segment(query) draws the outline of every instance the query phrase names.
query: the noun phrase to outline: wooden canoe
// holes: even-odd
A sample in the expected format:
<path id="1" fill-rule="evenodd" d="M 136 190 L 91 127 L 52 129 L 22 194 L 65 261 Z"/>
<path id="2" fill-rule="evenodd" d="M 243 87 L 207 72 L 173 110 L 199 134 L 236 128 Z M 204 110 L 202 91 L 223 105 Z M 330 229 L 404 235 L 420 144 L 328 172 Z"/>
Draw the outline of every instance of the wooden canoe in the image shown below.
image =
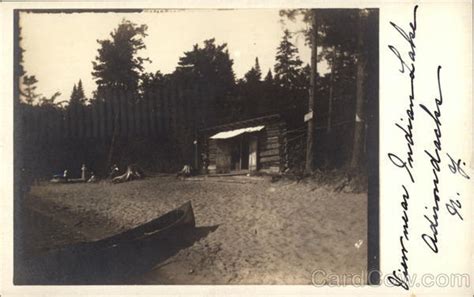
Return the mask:
<path id="1" fill-rule="evenodd" d="M 109 237 L 88 243 L 94 245 L 103 247 L 138 241 L 146 241 L 155 240 L 166 236 L 173 232 L 177 231 L 177 229 L 190 228 L 195 228 L 195 218 L 191 202 L 189 200 L 188 202 L 173 210 L 155 219 L 137 227 Z"/>
<path id="2" fill-rule="evenodd" d="M 24 264 L 27 269 L 21 272 L 19 278 L 26 284 L 111 284 L 116 283 L 135 275 L 140 275 L 179 251 L 191 243 L 185 238 L 194 232 L 195 220 L 191 203 L 187 202 L 181 206 L 149 222 L 127 231 L 100 240 L 73 244 L 49 251 L 42 255 L 29 260 Z"/>

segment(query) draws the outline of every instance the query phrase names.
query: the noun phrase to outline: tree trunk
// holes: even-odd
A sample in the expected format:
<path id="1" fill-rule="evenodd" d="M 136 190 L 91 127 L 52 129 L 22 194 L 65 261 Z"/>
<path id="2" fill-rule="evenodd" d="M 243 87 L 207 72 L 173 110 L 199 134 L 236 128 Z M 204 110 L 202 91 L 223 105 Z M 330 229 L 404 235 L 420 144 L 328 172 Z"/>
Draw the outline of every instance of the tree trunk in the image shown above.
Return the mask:
<path id="1" fill-rule="evenodd" d="M 359 22 L 357 38 L 357 49 L 356 94 L 355 126 L 354 128 L 352 154 L 350 164 L 351 169 L 355 170 L 360 168 L 363 155 L 363 150 L 365 139 L 365 88 L 367 57 L 365 50 L 364 38 L 366 18 L 365 10 L 361 10 L 359 13 Z"/>
<path id="2" fill-rule="evenodd" d="M 308 122 L 307 141 L 306 150 L 306 154 L 305 173 L 312 173 L 314 169 L 314 144 L 315 122 L 314 112 L 315 108 L 316 85 L 317 65 L 317 44 L 316 46 L 317 38 L 317 30 L 316 9 L 312 9 L 312 23 L 311 62 L 310 90 L 309 97 L 308 111 L 313 112 L 313 116 Z"/>
<path id="3" fill-rule="evenodd" d="M 333 48 L 333 53 L 331 69 L 330 81 L 329 90 L 328 107 L 327 128 L 327 133 L 329 134 L 331 133 L 332 123 L 332 106 L 334 94 L 334 73 L 335 69 L 336 51 L 337 50 L 335 46 Z"/>
<path id="4" fill-rule="evenodd" d="M 324 157 L 323 168 L 328 168 L 333 162 L 333 157 L 332 153 L 334 152 L 334 146 L 333 148 L 334 143 L 332 133 L 332 117 L 333 109 L 334 87 L 334 77 L 335 67 L 336 53 L 337 49 L 336 46 L 333 46 L 331 70 L 329 86 L 328 106 L 327 115 L 327 121 L 326 134 L 324 137 Z"/>

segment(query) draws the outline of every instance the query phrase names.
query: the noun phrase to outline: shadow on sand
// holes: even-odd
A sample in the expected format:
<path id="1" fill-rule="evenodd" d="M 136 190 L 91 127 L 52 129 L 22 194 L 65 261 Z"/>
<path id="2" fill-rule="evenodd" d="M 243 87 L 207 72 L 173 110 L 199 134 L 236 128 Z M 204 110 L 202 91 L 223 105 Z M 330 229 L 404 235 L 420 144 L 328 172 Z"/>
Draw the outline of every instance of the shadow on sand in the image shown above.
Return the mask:
<path id="1" fill-rule="evenodd" d="M 191 246 L 198 241 L 217 229 L 219 225 L 206 227 L 186 227 L 178 229 L 171 234 L 159 239 L 141 242 L 128 242 L 110 246 L 105 248 L 89 242 L 81 243 L 50 251 L 38 258 L 25 261 L 15 280 L 15 285 L 84 285 L 129 284 L 129 279 L 139 276 L 151 270 L 158 264 L 173 256 L 181 250 Z"/>

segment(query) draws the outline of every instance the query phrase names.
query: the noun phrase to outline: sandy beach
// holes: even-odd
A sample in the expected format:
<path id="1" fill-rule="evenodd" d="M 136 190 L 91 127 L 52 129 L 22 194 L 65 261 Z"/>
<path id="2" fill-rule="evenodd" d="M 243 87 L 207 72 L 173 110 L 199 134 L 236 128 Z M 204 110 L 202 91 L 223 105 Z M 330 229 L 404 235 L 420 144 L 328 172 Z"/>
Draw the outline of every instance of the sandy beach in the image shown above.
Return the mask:
<path id="1" fill-rule="evenodd" d="M 333 187 L 318 184 L 310 180 L 298 182 L 284 179 L 276 182 L 267 177 L 244 177 L 196 178 L 182 180 L 169 176 L 157 176 L 121 184 L 102 182 L 90 184 L 53 184 L 46 182 L 33 186 L 29 195 L 23 202 L 26 209 L 50 223 L 37 226 L 30 215 L 30 222 L 22 225 L 24 230 L 23 234 L 36 234 L 36 236 L 23 236 L 22 241 L 26 252 L 36 253 L 66 244 L 87 240 L 96 240 L 142 224 L 155 218 L 188 201 L 193 203 L 197 227 L 208 227 L 213 230 L 206 236 L 162 263 L 157 263 L 152 270 L 128 282 L 136 284 L 311 284 L 313 271 L 319 270 L 340 275 L 360 275 L 366 272 L 367 193 L 334 192 Z M 361 282 L 356 276 L 352 282 Z"/>

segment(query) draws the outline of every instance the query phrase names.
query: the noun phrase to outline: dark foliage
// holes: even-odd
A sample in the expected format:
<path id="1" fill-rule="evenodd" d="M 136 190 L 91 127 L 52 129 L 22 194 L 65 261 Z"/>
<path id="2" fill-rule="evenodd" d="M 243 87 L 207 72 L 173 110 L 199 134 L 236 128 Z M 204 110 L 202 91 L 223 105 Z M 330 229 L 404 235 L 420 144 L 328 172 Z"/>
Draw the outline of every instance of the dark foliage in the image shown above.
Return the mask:
<path id="1" fill-rule="evenodd" d="M 21 116 L 24 122 L 24 165 L 44 176 L 67 169 L 78 175 L 81 164 L 86 162 L 93 172 L 105 174 L 111 162 L 125 166 L 130 163 L 137 163 L 147 170 L 162 171 L 174 171 L 191 162 L 195 154 L 193 142 L 200 128 L 272 114 L 280 114 L 288 128 L 287 162 L 290 168 L 302 168 L 305 152 L 306 125 L 303 119 L 308 110 L 309 82 L 312 67 L 303 64 L 291 39 L 292 33 L 285 31 L 278 49 L 274 71 L 268 70 L 263 78 L 258 59 L 241 80 L 236 81 L 226 43 L 219 44 L 213 39 L 205 40 L 201 46 L 196 44 L 180 58 L 177 68 L 173 73 L 164 75 L 159 71 L 144 74 L 143 63 L 148 59 L 139 57 L 138 52 L 145 47 L 146 26 L 123 20 L 111 34 L 109 40 L 99 40 L 98 55 L 93 63 L 97 89 L 88 106 L 81 81 L 74 85 L 68 107 L 63 109 L 55 100 L 59 94 L 47 98 L 35 92 L 38 81 L 34 76 L 23 75 L 22 101 L 30 103 L 21 105 Z M 357 97 L 357 66 L 362 56 L 376 56 L 377 51 L 372 30 L 377 24 L 377 15 L 373 11 L 349 10 L 322 10 L 318 12 L 318 59 L 327 61 L 329 72 L 324 75 L 317 74 L 315 119 L 317 144 L 315 152 L 318 168 L 336 168 L 345 166 L 351 158 L 355 126 L 354 122 Z M 359 85 L 365 92 L 363 105 L 367 106 L 371 100 L 376 100 L 376 61 L 369 60 L 365 69 L 364 83 Z M 310 10 L 282 12 L 290 18 L 300 16 L 310 21 Z M 346 28 L 350 26 L 365 31 L 363 39 Z M 51 119 L 54 124 L 36 125 L 40 118 Z M 60 137 L 41 137 L 37 135 L 52 135 L 56 132 Z M 361 17 L 367 20 L 361 28 Z M 39 102 L 39 106 L 31 106 L 35 102 Z M 79 123 L 91 123 L 89 127 Z"/>
<path id="2" fill-rule="evenodd" d="M 143 65 L 145 61 L 149 61 L 149 59 L 138 56 L 138 52 L 146 47 L 143 38 L 147 36 L 146 31 L 148 26 L 144 25 L 139 26 L 129 21 L 124 19 L 110 35 L 111 39 L 98 40 L 99 45 L 98 54 L 93 62 L 93 70 L 92 74 L 96 81 L 98 88 L 97 92 L 100 93 L 105 88 L 116 89 L 126 91 L 138 92 L 140 78 L 143 71 Z"/>

